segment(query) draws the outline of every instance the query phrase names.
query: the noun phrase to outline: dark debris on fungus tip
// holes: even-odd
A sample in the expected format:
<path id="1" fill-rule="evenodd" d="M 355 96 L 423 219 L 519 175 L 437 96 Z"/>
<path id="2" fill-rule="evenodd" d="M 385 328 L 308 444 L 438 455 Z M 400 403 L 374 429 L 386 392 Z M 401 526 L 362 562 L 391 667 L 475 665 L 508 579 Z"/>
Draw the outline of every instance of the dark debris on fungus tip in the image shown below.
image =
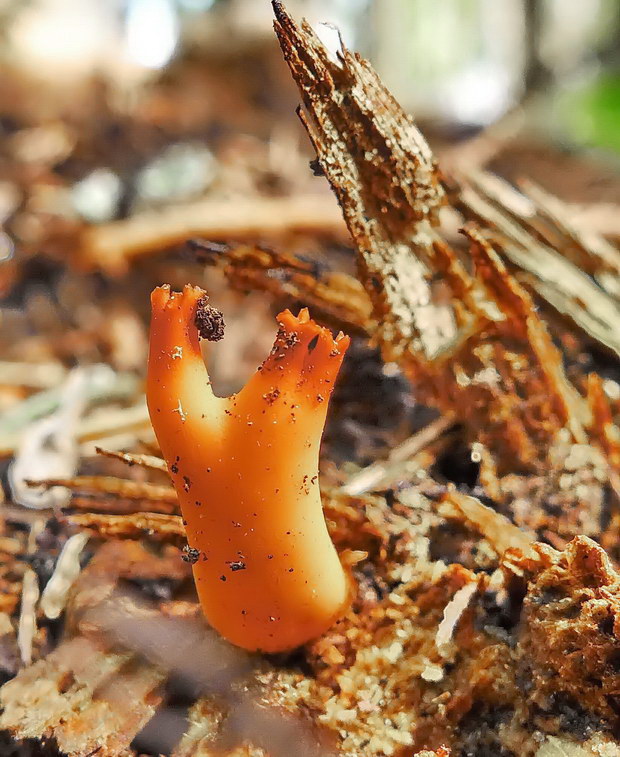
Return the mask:
<path id="1" fill-rule="evenodd" d="M 208 304 L 208 297 L 204 296 L 198 302 L 195 317 L 195 323 L 200 338 L 208 341 L 215 342 L 219 341 L 224 338 L 225 324 L 222 312 Z"/>

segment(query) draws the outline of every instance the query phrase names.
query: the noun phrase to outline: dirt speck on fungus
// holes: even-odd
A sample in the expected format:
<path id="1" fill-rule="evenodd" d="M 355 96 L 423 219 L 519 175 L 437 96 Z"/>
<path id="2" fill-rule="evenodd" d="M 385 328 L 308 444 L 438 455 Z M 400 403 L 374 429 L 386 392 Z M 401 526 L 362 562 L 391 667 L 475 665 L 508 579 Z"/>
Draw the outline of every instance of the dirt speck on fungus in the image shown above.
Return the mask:
<path id="1" fill-rule="evenodd" d="M 200 554 L 200 550 L 189 546 L 188 544 L 183 547 L 182 559 L 186 562 L 190 564 L 195 564 L 199 560 Z"/>
<path id="2" fill-rule="evenodd" d="M 225 324 L 223 314 L 219 310 L 208 304 L 208 297 L 204 296 L 198 300 L 194 321 L 199 334 L 200 338 L 208 341 L 215 342 L 219 341 L 224 338 Z"/>

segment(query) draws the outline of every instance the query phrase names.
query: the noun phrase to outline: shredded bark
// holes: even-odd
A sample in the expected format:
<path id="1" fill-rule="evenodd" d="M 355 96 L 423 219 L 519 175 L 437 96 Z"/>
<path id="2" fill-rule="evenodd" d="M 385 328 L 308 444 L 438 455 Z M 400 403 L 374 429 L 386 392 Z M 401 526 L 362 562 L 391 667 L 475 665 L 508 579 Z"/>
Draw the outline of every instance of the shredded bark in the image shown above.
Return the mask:
<path id="1" fill-rule="evenodd" d="M 210 249 L 200 248 L 201 256 L 208 263 L 221 268 L 233 287 L 243 290 L 262 290 L 280 298 L 304 302 L 312 309 L 313 317 L 323 320 L 330 326 L 355 334 L 366 336 L 374 330 L 371 304 L 362 284 L 356 278 L 340 271 L 332 271 L 326 266 L 303 260 L 293 255 L 280 252 L 264 246 L 243 244 L 226 246 L 215 253 Z"/>
<path id="2" fill-rule="evenodd" d="M 435 233 L 432 228 L 444 198 L 433 156 L 412 120 L 398 107 L 367 62 L 343 48 L 337 62 L 333 61 L 308 24 L 297 27 L 279 2 L 274 2 L 275 27 L 283 52 L 312 120 L 300 115 L 317 152 L 318 160 L 335 193 L 360 256 L 364 284 L 372 302 L 382 340 L 391 345 L 395 354 L 408 350 L 412 342 L 416 351 L 428 356 L 437 353 L 454 335 L 450 311 L 434 305 L 429 278 Z"/>
<path id="3" fill-rule="evenodd" d="M 413 381 L 420 399 L 462 419 L 473 438 L 489 448 L 503 467 L 537 468 L 544 460 L 545 452 L 561 429 L 568 426 L 576 441 L 584 441 L 583 422 L 585 410 L 564 377 L 560 356 L 525 290 L 512 278 L 493 249 L 473 227 L 468 230 L 474 275 L 469 274 L 455 252 L 444 243 L 436 229 L 438 211 L 446 200 L 431 151 L 412 121 L 395 102 L 366 61 L 343 47 L 335 62 L 307 24 L 298 27 L 279 3 L 275 2 L 276 30 L 285 58 L 302 96 L 307 111 L 299 113 L 340 205 L 357 250 L 361 277 L 372 303 L 376 326 L 372 333 L 382 347 L 385 359 L 399 361 Z M 440 305 L 434 289 L 442 281 L 460 305 Z M 527 404 L 516 397 L 528 396 Z"/>
<path id="4" fill-rule="evenodd" d="M 522 195 L 507 183 L 485 173 L 469 174 L 457 191 L 452 187 L 451 200 L 465 217 L 481 225 L 500 254 L 528 276 L 528 285 L 547 303 L 591 338 L 614 353 L 620 356 L 620 342 L 614 325 L 620 316 L 619 293 L 617 281 L 620 252 L 597 235 L 588 235 L 575 228 L 561 202 L 549 196 L 530 182 L 521 183 L 527 195 Z"/>

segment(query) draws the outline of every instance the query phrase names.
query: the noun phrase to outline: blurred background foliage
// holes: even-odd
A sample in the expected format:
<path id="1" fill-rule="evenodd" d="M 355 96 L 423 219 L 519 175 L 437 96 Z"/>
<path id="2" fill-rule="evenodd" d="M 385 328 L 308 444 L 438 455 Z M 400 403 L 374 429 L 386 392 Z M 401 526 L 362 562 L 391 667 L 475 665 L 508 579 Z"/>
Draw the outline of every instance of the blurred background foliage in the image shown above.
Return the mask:
<path id="1" fill-rule="evenodd" d="M 432 118 L 474 125 L 489 124 L 519 106 L 524 106 L 529 126 L 563 143 L 620 152 L 620 2 L 616 0 L 465 0 L 376 0 L 373 7 L 377 22 L 371 44 L 377 66 L 389 84 L 410 109 Z"/>
<path id="2" fill-rule="evenodd" d="M 620 0 L 377 0 L 290 0 L 291 11 L 305 14 L 313 22 L 324 20 L 339 25 L 346 43 L 368 55 L 404 105 L 422 118 L 474 127 L 487 125 L 526 102 L 530 124 L 563 142 L 620 152 Z M 0 1 L 0 21 L 5 42 L 2 54 L 39 74 L 64 79 L 94 71 L 106 72 L 128 84 L 142 79 L 148 72 L 163 68 L 191 48 L 219 48 L 271 44 L 271 9 L 265 0 L 4 0 Z"/>
<path id="3" fill-rule="evenodd" d="M 496 122 L 519 121 L 518 130 L 570 151 L 588 151 L 614 165 L 620 160 L 620 0 L 349 0 L 288 0 L 291 13 L 308 17 L 324 39 L 337 46 L 338 38 L 330 23 L 339 28 L 345 43 L 369 57 L 398 99 L 418 118 L 432 138 L 433 130 L 449 139 L 468 137 Z M 114 107 L 131 115 L 148 83 L 165 80 L 168 70 L 175 87 L 185 60 L 204 62 L 220 84 L 196 88 L 185 97 L 204 101 L 195 122 L 213 123 L 219 109 L 239 114 L 233 129 L 261 136 L 282 124 L 297 96 L 283 66 L 271 28 L 272 16 L 269 0 L 0 0 L 1 53 L 4 64 L 62 89 L 94 75 L 106 82 L 115 100 Z M 236 104 L 231 98 L 243 76 L 253 80 L 254 103 L 266 121 L 240 105 L 248 93 L 240 94 Z"/>
<path id="4" fill-rule="evenodd" d="M 331 21 L 340 27 L 346 42 L 368 54 L 388 82 L 407 105 L 439 118 L 450 118 L 473 123 L 488 123 L 542 85 L 559 107 L 552 120 L 564 121 L 566 136 L 618 150 L 618 139 L 614 121 L 618 110 L 620 19 L 620 0 L 384 0 L 290 0 L 290 8 L 315 20 Z M 226 28 L 228 43 L 252 42 L 270 32 L 271 10 L 266 0 L 22 0 L 3 0 L 0 5 L 6 55 L 16 54 L 30 59 L 25 62 L 33 67 L 49 61 L 62 68 L 78 61 L 82 72 L 88 67 L 120 69 L 122 63 L 153 68 L 164 66 L 187 45 L 210 44 Z M 229 35 L 235 31 L 236 42 Z"/>
<path id="5" fill-rule="evenodd" d="M 339 26 L 345 42 L 368 56 L 401 102 L 421 120 L 465 134 L 517 113 L 529 129 L 563 147 L 600 151 L 615 160 L 620 152 L 620 0 L 367 0 L 290 0 L 288 6 L 294 14 L 303 14 L 314 24 L 323 20 Z M 271 10 L 269 0 L 0 0 L 0 25 L 3 37 L 2 52 L 5 62 L 61 85 L 95 73 L 115 82 L 129 103 L 137 87 L 188 54 L 213 56 L 252 55 L 278 55 L 271 30 Z M 335 37 L 333 30 L 323 26 L 324 35 Z"/>

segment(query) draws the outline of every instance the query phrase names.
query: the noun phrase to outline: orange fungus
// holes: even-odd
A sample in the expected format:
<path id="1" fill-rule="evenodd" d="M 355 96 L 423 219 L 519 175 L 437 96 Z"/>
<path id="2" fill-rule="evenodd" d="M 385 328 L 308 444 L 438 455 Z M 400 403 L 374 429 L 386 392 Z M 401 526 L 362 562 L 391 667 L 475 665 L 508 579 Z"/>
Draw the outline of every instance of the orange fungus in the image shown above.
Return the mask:
<path id="1" fill-rule="evenodd" d="M 225 399 L 214 396 L 201 354 L 198 337 L 214 340 L 224 335 L 221 313 L 209 306 L 203 289 L 187 286 L 178 294 L 165 285 L 153 291 L 147 397 L 152 423 L 179 497 L 188 536 L 195 580 L 203 611 L 211 625 L 234 644 L 247 649 L 271 652 L 291 649 L 322 634 L 346 609 L 350 590 L 349 579 L 328 534 L 322 510 L 318 481 L 319 448 L 329 398 L 350 339 L 341 334 L 334 338 L 330 332 L 313 322 L 305 309 L 296 317 L 286 310 L 277 317 L 280 328 L 272 352 L 240 392 Z"/>

